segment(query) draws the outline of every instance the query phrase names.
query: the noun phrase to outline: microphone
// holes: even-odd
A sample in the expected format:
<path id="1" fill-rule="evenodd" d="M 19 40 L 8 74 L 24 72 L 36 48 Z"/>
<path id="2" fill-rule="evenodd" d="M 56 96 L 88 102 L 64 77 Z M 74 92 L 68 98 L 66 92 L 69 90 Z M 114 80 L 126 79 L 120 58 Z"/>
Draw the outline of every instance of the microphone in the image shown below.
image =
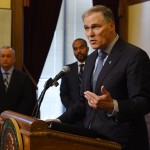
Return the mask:
<path id="1" fill-rule="evenodd" d="M 36 104 L 32 113 L 32 116 L 35 116 L 37 119 L 38 116 L 40 107 L 44 97 L 44 95 L 46 91 L 49 87 L 55 85 L 53 86 L 58 86 L 58 82 L 57 81 L 64 75 L 69 72 L 70 72 L 70 68 L 68 66 L 64 66 L 62 69 L 53 79 L 51 78 L 47 80 L 44 86 L 44 90 L 42 91 L 40 96 L 39 99 L 38 99 Z"/>
<path id="2" fill-rule="evenodd" d="M 70 67 L 68 66 L 64 66 L 60 72 L 52 79 L 53 78 L 48 79 L 45 84 L 47 90 L 50 86 L 54 86 L 52 85 L 57 86 L 58 86 L 58 82 L 57 81 L 64 75 L 69 72 L 70 72 Z"/>

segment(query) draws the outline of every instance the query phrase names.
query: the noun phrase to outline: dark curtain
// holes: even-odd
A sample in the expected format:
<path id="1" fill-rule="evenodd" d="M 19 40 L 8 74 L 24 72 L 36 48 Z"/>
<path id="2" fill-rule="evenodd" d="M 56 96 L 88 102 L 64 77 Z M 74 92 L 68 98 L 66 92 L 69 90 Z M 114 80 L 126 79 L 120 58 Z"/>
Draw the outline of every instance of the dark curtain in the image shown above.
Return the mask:
<path id="1" fill-rule="evenodd" d="M 47 0 L 30 0 L 30 6 L 28 7 L 24 7 L 24 54 L 23 59 L 24 57 L 23 63 L 26 68 L 31 75 L 37 84 L 38 83 L 47 55 L 52 41 L 55 30 L 57 23 L 62 2 L 62 0 L 53 0 L 55 1 Z"/>
<path id="2" fill-rule="evenodd" d="M 112 11 L 114 15 L 116 26 L 116 32 L 119 33 L 119 18 L 118 14 L 119 4 L 119 0 L 93 0 L 93 6 L 98 5 L 104 5 L 110 8 Z"/>

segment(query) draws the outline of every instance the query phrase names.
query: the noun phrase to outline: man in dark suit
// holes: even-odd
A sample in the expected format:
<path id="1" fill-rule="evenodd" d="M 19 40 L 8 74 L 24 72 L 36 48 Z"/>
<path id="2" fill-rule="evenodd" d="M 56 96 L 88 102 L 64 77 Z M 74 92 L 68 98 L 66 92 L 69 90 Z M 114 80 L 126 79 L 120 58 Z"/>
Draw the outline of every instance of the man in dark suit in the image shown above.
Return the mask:
<path id="1" fill-rule="evenodd" d="M 83 14 L 83 18 L 85 33 L 92 47 L 95 51 L 88 56 L 85 67 L 83 77 L 82 90 L 79 103 L 75 105 L 70 109 L 59 117 L 56 120 L 65 123 L 71 123 L 79 119 L 84 118 L 84 127 L 94 130 L 99 134 L 109 138 L 113 141 L 120 143 L 122 146 L 122 150 L 149 150 L 147 129 L 145 120 L 144 116 L 150 112 L 150 61 L 148 56 L 145 51 L 135 46 L 125 42 L 120 39 L 118 34 L 116 34 L 115 29 L 115 23 L 113 15 L 110 9 L 102 5 L 98 5 L 93 7 L 88 10 Z M 105 57 L 103 53 L 102 67 L 95 84 L 95 73 L 97 73 L 97 67 L 101 59 L 98 55 L 105 52 Z"/>
<path id="2" fill-rule="evenodd" d="M 80 76 L 80 66 L 84 67 L 81 69 L 84 69 L 85 62 L 88 54 L 89 48 L 86 41 L 84 39 L 80 38 L 73 40 L 72 46 L 74 55 L 76 57 L 77 61 L 71 64 L 67 65 L 70 69 L 70 72 L 66 74 L 62 77 L 60 88 L 60 96 L 62 103 L 67 111 L 73 105 L 79 101 L 80 91 L 80 83 L 81 85 Z M 72 125 L 79 127 L 77 126 L 81 127 L 83 124 L 83 122 L 82 121 L 79 121 Z"/>
<path id="3" fill-rule="evenodd" d="M 1 113 L 6 110 L 10 110 L 15 111 L 22 114 L 31 115 L 29 112 L 31 106 L 32 90 L 31 82 L 27 75 L 24 73 L 15 69 L 14 66 L 15 61 L 16 61 L 14 49 L 8 46 L 5 46 L 0 49 L 0 67 L 1 65 L 0 74 L 0 113 Z"/>

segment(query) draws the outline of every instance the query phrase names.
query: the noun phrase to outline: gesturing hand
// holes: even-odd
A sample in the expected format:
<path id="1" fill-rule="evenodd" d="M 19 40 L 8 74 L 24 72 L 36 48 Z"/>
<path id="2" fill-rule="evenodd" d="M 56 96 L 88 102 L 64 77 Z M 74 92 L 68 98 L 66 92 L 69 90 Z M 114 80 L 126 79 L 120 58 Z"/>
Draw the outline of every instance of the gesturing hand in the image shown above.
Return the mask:
<path id="1" fill-rule="evenodd" d="M 110 94 L 103 85 L 101 88 L 101 92 L 102 94 L 103 95 L 99 96 L 92 92 L 88 91 L 84 92 L 84 95 L 88 102 L 88 103 L 92 108 L 104 110 L 106 111 L 113 110 L 114 106 L 113 104 L 113 100 Z"/>

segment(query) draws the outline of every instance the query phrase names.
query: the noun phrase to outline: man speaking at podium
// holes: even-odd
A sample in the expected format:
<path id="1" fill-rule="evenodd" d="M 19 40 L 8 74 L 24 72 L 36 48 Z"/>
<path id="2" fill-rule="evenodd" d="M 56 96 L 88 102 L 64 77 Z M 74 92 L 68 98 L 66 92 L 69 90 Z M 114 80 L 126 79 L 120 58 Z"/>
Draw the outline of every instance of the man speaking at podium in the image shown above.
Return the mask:
<path id="1" fill-rule="evenodd" d="M 147 129 L 144 116 L 150 111 L 150 61 L 148 56 L 145 51 L 135 46 L 121 40 L 119 36 L 115 31 L 115 24 L 114 17 L 111 10 L 103 5 L 98 5 L 91 8 L 84 13 L 82 17 L 83 18 L 85 33 L 89 42 L 91 46 L 95 51 L 88 56 L 85 67 L 83 77 L 80 99 L 79 103 L 71 107 L 69 110 L 53 121 L 57 121 L 70 124 L 74 122 L 79 119 L 84 118 L 84 127 L 89 129 L 94 130 L 99 134 L 109 138 L 111 140 L 120 143 L 122 147 L 122 150 L 149 150 Z M 51 119 L 46 121 L 52 121 Z"/>

